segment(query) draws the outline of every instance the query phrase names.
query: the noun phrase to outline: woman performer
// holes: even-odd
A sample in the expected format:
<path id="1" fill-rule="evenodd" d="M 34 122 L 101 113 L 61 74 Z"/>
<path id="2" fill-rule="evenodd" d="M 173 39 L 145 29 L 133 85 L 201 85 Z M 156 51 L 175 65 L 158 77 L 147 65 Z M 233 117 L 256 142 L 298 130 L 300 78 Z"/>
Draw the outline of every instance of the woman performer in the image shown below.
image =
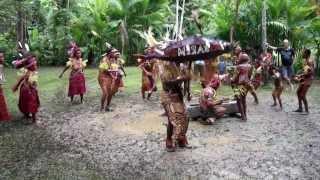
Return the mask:
<path id="1" fill-rule="evenodd" d="M 0 50 L 0 121 L 6 121 L 10 120 L 10 115 L 8 111 L 6 102 L 3 91 L 2 86 L 3 82 L 5 82 L 4 71 L 4 51 Z"/>
<path id="2" fill-rule="evenodd" d="M 37 61 L 35 55 L 28 53 L 27 52 L 21 60 L 18 60 L 13 62 L 14 66 L 18 69 L 21 69 L 21 75 L 16 83 L 13 88 L 13 92 L 16 92 L 20 87 L 20 91 L 19 102 L 18 106 L 20 110 L 24 115 L 27 119 L 32 118 L 32 122 L 35 123 L 37 118 L 36 115 L 38 111 L 40 104 L 37 87 L 38 78 L 37 67 Z"/>
<path id="3" fill-rule="evenodd" d="M 82 55 L 80 48 L 74 43 L 71 43 L 69 47 L 68 53 L 69 55 L 69 60 L 66 64 L 65 68 L 60 75 L 59 78 L 62 78 L 63 75 L 70 67 L 71 69 L 69 80 L 69 86 L 68 95 L 70 98 L 72 104 L 75 95 L 80 95 L 81 101 L 82 104 L 83 102 L 83 96 L 86 91 L 85 78 L 84 73 L 83 71 L 86 66 L 87 60 L 83 61 L 81 57 Z"/>
<path id="4" fill-rule="evenodd" d="M 149 100 L 153 92 L 157 90 L 156 83 L 154 75 L 155 61 L 151 60 L 146 60 L 138 59 L 139 67 L 142 71 L 142 83 L 141 90 L 142 98 L 145 99 L 145 93 L 147 90 L 148 94 L 147 99 Z"/>
<path id="5" fill-rule="evenodd" d="M 250 82 L 249 76 L 252 70 L 252 66 L 248 63 L 250 59 L 249 60 L 249 56 L 245 53 L 241 53 L 238 60 L 238 64 L 236 66 L 236 70 L 234 76 L 233 78 L 232 76 L 231 82 L 234 87 L 235 97 L 236 98 L 239 111 L 240 111 L 242 120 L 246 121 L 247 119 L 247 110 L 246 97 L 248 92 L 252 87 L 251 83 Z"/>
<path id="6" fill-rule="evenodd" d="M 160 76 L 162 83 L 163 91 L 161 94 L 161 102 L 167 114 L 168 120 L 166 146 L 168 152 L 172 152 L 175 151 L 177 143 L 181 147 L 190 148 L 186 136 L 187 131 L 188 127 L 188 119 L 187 119 L 185 106 L 183 98 L 183 94 L 182 83 L 187 80 L 190 80 L 190 77 L 185 76 L 181 73 L 177 64 L 173 62 L 162 62 L 163 67 L 161 68 L 163 71 Z"/>
<path id="7" fill-rule="evenodd" d="M 309 89 L 311 87 L 314 76 L 314 62 L 312 58 L 309 56 L 311 56 L 311 52 L 310 49 L 305 49 L 303 53 L 304 63 L 303 69 L 303 73 L 295 77 L 295 80 L 299 81 L 299 86 L 297 90 L 297 94 L 299 107 L 298 108 L 295 112 L 303 112 L 302 103 L 304 104 L 305 109 L 306 113 L 310 113 L 309 112 L 308 102 L 306 96 Z"/>
<path id="8" fill-rule="evenodd" d="M 101 103 L 101 107 L 100 110 L 111 111 L 110 106 L 111 101 L 114 94 L 118 92 L 119 88 L 123 87 L 123 83 L 122 76 L 124 73 L 123 66 L 122 68 L 123 61 L 119 60 L 119 58 L 120 54 L 118 50 L 114 48 L 110 48 L 104 56 L 100 63 L 99 68 L 99 70 L 98 81 L 102 91 Z"/>

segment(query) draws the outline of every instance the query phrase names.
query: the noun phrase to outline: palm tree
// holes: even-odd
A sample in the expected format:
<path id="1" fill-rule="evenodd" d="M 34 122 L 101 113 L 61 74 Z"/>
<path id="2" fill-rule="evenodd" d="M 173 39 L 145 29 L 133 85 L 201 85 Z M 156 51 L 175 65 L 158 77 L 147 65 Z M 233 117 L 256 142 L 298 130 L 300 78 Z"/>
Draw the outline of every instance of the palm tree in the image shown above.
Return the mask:
<path id="1" fill-rule="evenodd" d="M 169 0 L 114 0 L 109 0 L 109 8 L 108 15 L 110 19 L 110 23 L 114 25 L 118 28 L 118 33 L 120 36 L 120 43 L 117 43 L 117 45 L 121 44 L 121 48 L 124 53 L 128 55 L 135 53 L 135 52 L 143 49 L 144 45 L 141 41 L 136 31 L 142 31 L 146 30 L 150 25 L 159 35 L 161 31 L 162 32 L 167 21 L 170 12 L 169 7 Z"/>

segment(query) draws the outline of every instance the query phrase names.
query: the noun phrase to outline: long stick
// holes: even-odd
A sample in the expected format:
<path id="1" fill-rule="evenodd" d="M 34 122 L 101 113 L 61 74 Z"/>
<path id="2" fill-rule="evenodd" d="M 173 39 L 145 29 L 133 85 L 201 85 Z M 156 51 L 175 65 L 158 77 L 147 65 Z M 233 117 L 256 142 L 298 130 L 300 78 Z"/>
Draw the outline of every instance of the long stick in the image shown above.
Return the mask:
<path id="1" fill-rule="evenodd" d="M 180 20 L 180 25 L 179 29 L 178 38 L 181 36 L 182 32 L 183 23 L 185 10 L 185 0 L 183 0 L 182 10 Z"/>
<path id="2" fill-rule="evenodd" d="M 262 15 L 262 43 L 261 45 L 264 53 L 268 52 L 267 51 L 266 45 L 267 41 L 267 33 L 266 18 L 266 0 L 263 0 Z"/>
<path id="3" fill-rule="evenodd" d="M 179 0 L 176 0 L 176 17 L 175 28 L 174 26 L 175 29 L 174 34 L 173 34 L 176 40 L 177 40 L 178 30 L 179 26 L 178 28 L 179 24 Z"/>

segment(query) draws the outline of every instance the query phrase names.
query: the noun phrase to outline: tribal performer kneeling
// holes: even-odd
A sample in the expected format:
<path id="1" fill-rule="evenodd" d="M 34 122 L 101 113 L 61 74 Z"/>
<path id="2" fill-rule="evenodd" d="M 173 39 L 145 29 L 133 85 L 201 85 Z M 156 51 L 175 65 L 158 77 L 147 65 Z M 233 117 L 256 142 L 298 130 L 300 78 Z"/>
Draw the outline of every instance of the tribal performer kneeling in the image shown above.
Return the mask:
<path id="1" fill-rule="evenodd" d="M 238 108 L 241 114 L 241 119 L 245 121 L 247 120 L 247 110 L 246 97 L 248 92 L 253 88 L 249 78 L 252 70 L 252 66 L 248 63 L 249 61 L 249 56 L 245 53 L 241 53 L 239 57 L 239 60 L 236 66 L 236 70 L 234 75 L 231 80 L 232 86 L 234 90 L 235 96 L 235 97 L 237 101 Z"/>
<path id="2" fill-rule="evenodd" d="M 226 111 L 226 108 L 220 105 L 223 103 L 223 100 L 218 100 L 216 96 L 216 91 L 220 85 L 220 81 L 219 76 L 218 74 L 215 74 L 209 84 L 202 90 L 200 98 L 200 110 L 203 112 L 208 112 L 206 113 L 214 112 L 212 113 L 216 116 L 214 117 L 208 117 L 206 120 L 208 124 L 213 124 L 215 120 L 215 118 L 219 119 L 219 118 L 223 117 Z"/>
<path id="3" fill-rule="evenodd" d="M 13 87 L 13 92 L 15 92 L 20 88 L 19 104 L 18 105 L 19 109 L 25 116 L 28 120 L 31 116 L 33 124 L 34 123 L 36 123 L 36 114 L 38 111 L 40 104 L 37 88 L 38 77 L 37 72 L 37 64 L 36 57 L 32 54 L 27 52 L 21 60 L 17 60 L 13 62 L 15 68 L 20 69 L 21 69 L 21 73 L 19 78 L 17 82 Z"/>
<path id="4" fill-rule="evenodd" d="M 163 90 L 161 94 L 161 102 L 168 116 L 167 134 L 166 145 L 167 151 L 171 152 L 175 151 L 177 145 L 184 148 L 191 148 L 189 147 L 186 135 L 188 127 L 188 120 L 186 114 L 186 110 L 183 98 L 182 82 L 190 79 L 190 77 L 182 75 L 176 63 L 170 62 L 163 62 L 163 72 L 160 76 L 162 82 Z"/>

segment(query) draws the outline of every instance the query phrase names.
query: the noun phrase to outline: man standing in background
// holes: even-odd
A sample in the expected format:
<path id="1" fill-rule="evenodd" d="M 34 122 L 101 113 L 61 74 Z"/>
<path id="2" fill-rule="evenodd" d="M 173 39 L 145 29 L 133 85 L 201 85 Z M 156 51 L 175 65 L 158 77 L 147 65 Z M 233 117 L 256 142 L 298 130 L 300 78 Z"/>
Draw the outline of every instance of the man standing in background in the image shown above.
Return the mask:
<path id="1" fill-rule="evenodd" d="M 281 71 L 283 78 L 290 86 L 293 91 L 293 84 L 292 84 L 290 79 L 292 78 L 293 74 L 293 69 L 292 64 L 293 66 L 294 60 L 295 52 L 293 48 L 289 47 L 289 42 L 286 38 L 283 42 L 284 47 L 274 47 L 270 45 L 267 44 L 269 48 L 270 48 L 277 51 L 280 54 L 281 58 L 282 65 L 281 67 Z"/>

